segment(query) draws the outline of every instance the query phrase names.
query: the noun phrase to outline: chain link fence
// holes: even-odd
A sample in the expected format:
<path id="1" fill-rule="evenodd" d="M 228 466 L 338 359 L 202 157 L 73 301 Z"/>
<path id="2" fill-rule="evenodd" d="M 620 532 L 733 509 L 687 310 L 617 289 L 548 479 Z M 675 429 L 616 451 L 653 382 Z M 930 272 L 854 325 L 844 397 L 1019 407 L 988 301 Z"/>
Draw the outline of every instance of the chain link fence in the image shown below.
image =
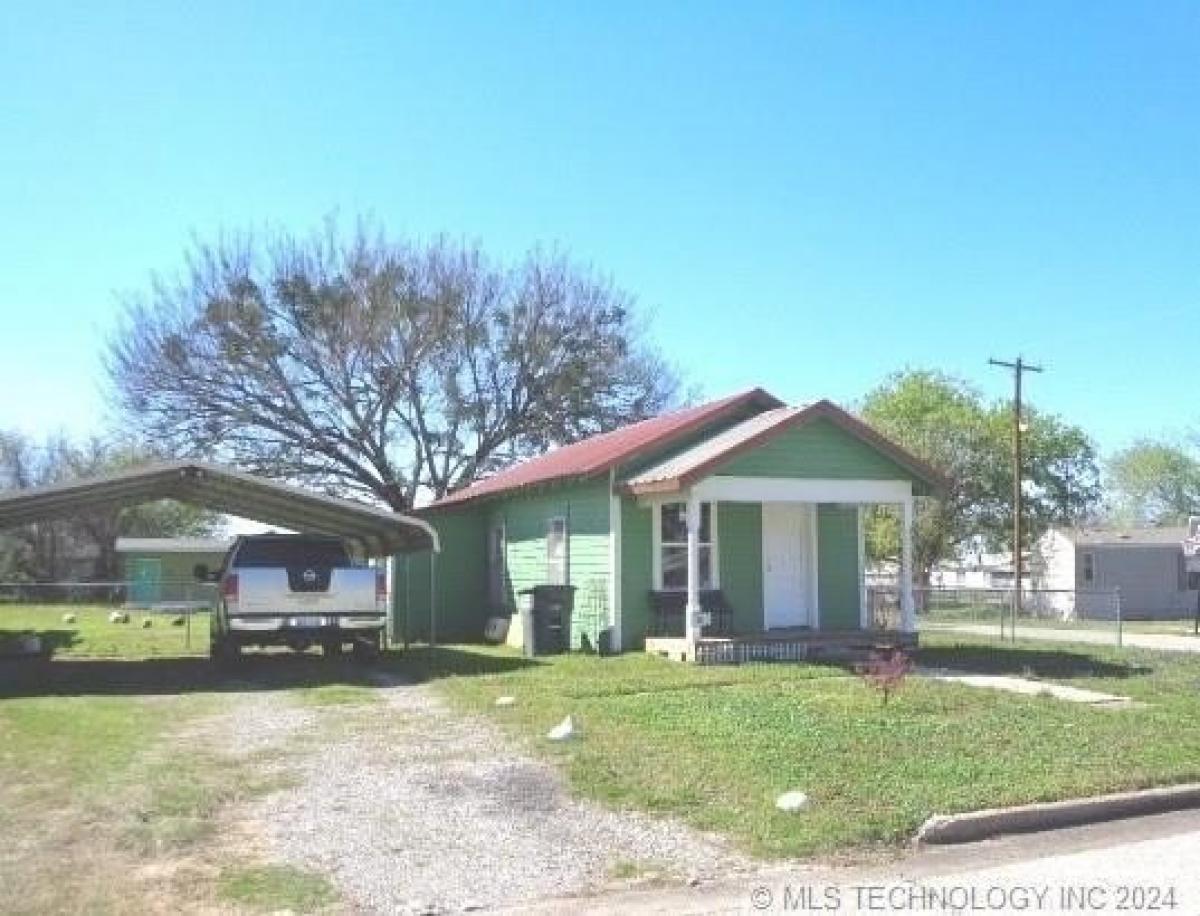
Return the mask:
<path id="1" fill-rule="evenodd" d="M 1022 588 L 1018 607 L 1013 588 L 914 588 L 914 596 L 919 630 L 930 632 L 945 632 L 1013 639 L 1077 640 L 1121 645 L 1127 622 L 1123 619 L 1121 597 L 1119 589 L 1058 589 Z"/>
<path id="2" fill-rule="evenodd" d="M 148 583 L 134 581 L 34 583 L 30 582 L 0 582 L 0 656 L 61 655 L 82 657 L 131 658 L 206 653 L 209 641 L 209 616 L 216 599 L 216 584 L 187 580 L 160 580 Z"/>

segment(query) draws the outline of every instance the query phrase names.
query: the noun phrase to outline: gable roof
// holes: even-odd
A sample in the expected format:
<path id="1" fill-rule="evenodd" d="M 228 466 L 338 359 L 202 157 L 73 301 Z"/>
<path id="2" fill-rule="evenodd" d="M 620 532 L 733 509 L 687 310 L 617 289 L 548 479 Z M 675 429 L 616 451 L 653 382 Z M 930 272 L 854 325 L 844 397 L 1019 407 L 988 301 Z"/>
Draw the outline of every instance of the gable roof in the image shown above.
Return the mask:
<path id="1" fill-rule="evenodd" d="M 948 483 L 945 477 L 930 466 L 828 400 L 799 407 L 779 407 L 756 415 L 638 474 L 625 483 L 627 491 L 636 494 L 677 491 L 693 484 L 738 455 L 762 445 L 784 432 L 822 418 L 826 419 L 879 451 L 913 476 L 936 490 L 944 489 Z"/>
<path id="2" fill-rule="evenodd" d="M 330 496 L 218 465 L 184 460 L 149 464 L 89 478 L 74 479 L 41 487 L 0 493 L 0 530 L 48 519 L 71 517 L 87 512 L 136 505 L 161 499 L 173 499 L 307 533 L 327 534 L 346 538 L 361 544 L 368 555 L 377 556 L 430 549 L 441 551 L 437 532 L 424 520 L 342 498 Z"/>
<path id="3" fill-rule="evenodd" d="M 782 402 L 761 388 L 756 388 L 701 405 L 676 411 L 628 425 L 551 451 L 521 463 L 445 496 L 426 507 L 432 509 L 460 505 L 469 501 L 551 482 L 590 476 L 605 472 L 643 453 L 668 446 L 712 423 L 747 408 L 766 410 L 782 407 Z"/>

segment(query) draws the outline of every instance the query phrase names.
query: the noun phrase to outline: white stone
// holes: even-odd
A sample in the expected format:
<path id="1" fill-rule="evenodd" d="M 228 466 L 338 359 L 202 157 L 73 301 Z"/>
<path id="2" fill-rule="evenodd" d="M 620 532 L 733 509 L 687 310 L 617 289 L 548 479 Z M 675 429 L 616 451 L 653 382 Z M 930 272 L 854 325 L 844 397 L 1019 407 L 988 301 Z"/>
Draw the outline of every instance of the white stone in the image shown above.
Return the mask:
<path id="1" fill-rule="evenodd" d="M 782 794 L 776 799 L 776 808 L 782 811 L 789 812 L 794 812 L 800 810 L 808 805 L 809 799 L 806 793 L 799 791 L 790 791 Z"/>
<path id="2" fill-rule="evenodd" d="M 568 715 L 564 720 L 549 731 L 546 736 L 550 741 L 565 741 L 571 739 L 575 733 L 575 727 L 572 716 Z"/>
<path id="3" fill-rule="evenodd" d="M 515 697 L 507 695 L 498 697 L 495 701 L 495 705 L 498 707 L 505 707 L 514 705 L 516 701 Z"/>
<path id="4" fill-rule="evenodd" d="M 62 617 L 62 622 L 65 624 L 72 624 L 76 623 L 77 618 L 74 613 L 65 613 Z"/>

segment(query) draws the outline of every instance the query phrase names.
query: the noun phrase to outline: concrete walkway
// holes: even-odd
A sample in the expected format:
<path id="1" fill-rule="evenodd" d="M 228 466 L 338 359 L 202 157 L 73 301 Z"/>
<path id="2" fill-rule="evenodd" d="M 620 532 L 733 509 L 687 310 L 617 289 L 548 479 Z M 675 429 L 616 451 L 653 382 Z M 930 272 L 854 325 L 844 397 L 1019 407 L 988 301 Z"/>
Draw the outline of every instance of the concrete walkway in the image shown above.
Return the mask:
<path id="1" fill-rule="evenodd" d="M 1111 629 L 1057 628 L 1037 626 L 1022 627 L 1018 621 L 1017 634 L 1019 640 L 1035 640 L 1116 646 L 1116 625 Z M 1200 637 L 1181 635 L 1140 633 L 1125 631 L 1122 637 L 1123 646 L 1159 651 L 1200 652 Z M 926 631 L 933 633 L 957 633 L 998 638 L 998 627 L 993 624 L 949 624 L 926 627 Z"/>
<path id="2" fill-rule="evenodd" d="M 1081 688 L 1050 683 L 1016 676 L 976 674 L 939 669 L 918 669 L 916 673 L 934 680 L 980 688 L 1001 690 L 1026 695 L 1047 695 L 1063 701 L 1093 705 L 1116 706 L 1130 704 L 1130 698 Z"/>

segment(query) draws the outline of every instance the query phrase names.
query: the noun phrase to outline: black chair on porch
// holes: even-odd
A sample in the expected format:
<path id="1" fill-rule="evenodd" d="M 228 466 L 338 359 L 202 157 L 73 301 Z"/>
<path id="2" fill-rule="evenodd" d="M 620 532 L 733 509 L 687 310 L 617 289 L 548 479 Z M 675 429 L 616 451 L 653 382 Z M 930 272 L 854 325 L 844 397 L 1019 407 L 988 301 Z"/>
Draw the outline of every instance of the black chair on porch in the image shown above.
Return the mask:
<path id="1" fill-rule="evenodd" d="M 683 637 L 686 601 L 686 591 L 661 591 L 651 590 L 649 594 L 651 615 L 647 637 Z M 699 597 L 702 610 L 710 614 L 710 624 L 702 629 L 701 636 L 732 636 L 733 610 L 720 589 L 701 590 Z"/>

